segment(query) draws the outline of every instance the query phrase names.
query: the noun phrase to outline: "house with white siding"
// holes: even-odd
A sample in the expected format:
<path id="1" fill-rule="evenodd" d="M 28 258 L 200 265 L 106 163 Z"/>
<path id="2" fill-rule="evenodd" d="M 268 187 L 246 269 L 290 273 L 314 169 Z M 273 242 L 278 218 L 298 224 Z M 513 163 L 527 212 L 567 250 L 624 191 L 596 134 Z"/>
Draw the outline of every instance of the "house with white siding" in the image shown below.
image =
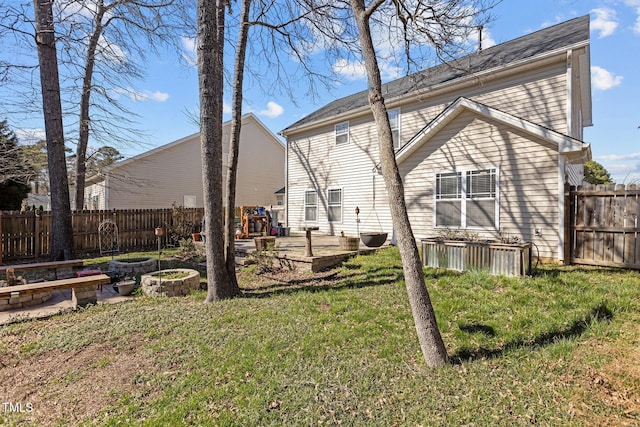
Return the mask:
<path id="1" fill-rule="evenodd" d="M 405 198 L 415 238 L 434 237 L 447 228 L 475 232 L 482 238 L 497 239 L 505 235 L 518 237 L 536 245 L 541 259 L 562 260 L 564 255 L 564 183 L 582 184 L 583 164 L 591 158 L 590 144 L 583 142 L 583 128 L 592 125 L 589 30 L 589 16 L 583 16 L 474 53 L 447 64 L 442 64 L 385 84 L 383 90 L 392 128 L 397 161 L 404 184 Z M 393 232 L 386 191 L 379 167 L 377 132 L 368 103 L 367 92 L 363 91 L 332 102 L 281 131 L 287 142 L 287 167 L 286 186 L 287 224 L 294 230 L 314 225 L 324 234 L 368 232 Z"/>
<path id="2" fill-rule="evenodd" d="M 200 134 L 196 133 L 109 166 L 98 175 L 88 178 L 85 193 L 85 209 L 145 209 L 168 208 L 174 203 L 186 207 L 203 207 L 203 190 Z M 236 206 L 247 205 L 270 206 L 276 204 L 276 192 L 284 186 L 285 176 L 285 147 L 279 138 L 272 132 L 253 114 L 249 113 L 242 116 L 242 122 L 236 193 Z M 226 170 L 228 166 L 228 152 L 230 140 L 230 122 L 224 122 L 223 127 L 223 185 L 226 189 Z"/>

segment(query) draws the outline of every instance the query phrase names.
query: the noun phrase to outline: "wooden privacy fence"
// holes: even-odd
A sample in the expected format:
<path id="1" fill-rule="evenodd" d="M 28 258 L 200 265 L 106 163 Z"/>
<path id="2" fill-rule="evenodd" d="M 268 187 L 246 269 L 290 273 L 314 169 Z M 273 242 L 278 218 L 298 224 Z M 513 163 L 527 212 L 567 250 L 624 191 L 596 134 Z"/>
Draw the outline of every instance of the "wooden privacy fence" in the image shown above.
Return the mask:
<path id="1" fill-rule="evenodd" d="M 103 220 L 109 219 L 115 222 L 118 228 L 118 236 L 120 252 L 152 249 L 157 247 L 157 238 L 154 232 L 156 227 L 162 227 L 169 231 L 173 226 L 173 209 L 139 210 L 85 211 L 72 211 L 72 223 L 74 236 L 74 250 L 76 255 L 94 254 L 100 250 L 98 227 Z M 0 263 L 17 260 L 35 259 L 49 255 L 50 245 L 51 213 L 45 212 L 36 215 L 34 211 L 24 212 L 5 211 L 0 213 L 0 234 L 2 238 L 0 249 Z M 204 213 L 202 208 L 185 208 L 183 211 L 185 219 L 195 225 L 198 230 Z M 161 239 L 164 245 L 170 242 L 170 233 L 165 232 Z"/>
<path id="2" fill-rule="evenodd" d="M 568 223 L 567 250 L 571 263 L 632 268 L 640 270 L 640 242 L 638 218 L 640 211 L 640 189 L 634 184 L 627 185 L 620 184 L 616 185 L 606 185 L 570 187 L 567 193 Z"/>

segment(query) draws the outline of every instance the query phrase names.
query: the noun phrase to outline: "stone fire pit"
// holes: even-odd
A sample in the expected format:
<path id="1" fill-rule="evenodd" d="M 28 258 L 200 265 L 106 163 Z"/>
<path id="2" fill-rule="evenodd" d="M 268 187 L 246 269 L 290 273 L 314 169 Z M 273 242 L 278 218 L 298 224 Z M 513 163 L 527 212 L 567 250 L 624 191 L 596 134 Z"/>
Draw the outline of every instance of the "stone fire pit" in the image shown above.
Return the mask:
<path id="1" fill-rule="evenodd" d="M 141 276 L 141 283 L 143 294 L 151 296 L 180 296 L 189 294 L 191 290 L 198 290 L 200 285 L 200 274 L 197 270 L 177 268 L 158 271 Z"/>
<path id="2" fill-rule="evenodd" d="M 118 259 L 110 260 L 108 270 L 118 273 L 118 275 L 123 277 L 127 276 L 131 277 L 151 272 L 157 268 L 158 264 L 157 260 L 150 258 L 122 258 Z"/>

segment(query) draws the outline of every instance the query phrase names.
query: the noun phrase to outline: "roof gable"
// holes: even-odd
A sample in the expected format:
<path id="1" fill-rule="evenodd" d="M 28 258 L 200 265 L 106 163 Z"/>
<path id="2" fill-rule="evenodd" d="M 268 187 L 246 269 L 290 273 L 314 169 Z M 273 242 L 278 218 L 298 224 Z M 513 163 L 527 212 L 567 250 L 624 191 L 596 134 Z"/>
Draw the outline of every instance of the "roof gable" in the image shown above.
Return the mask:
<path id="1" fill-rule="evenodd" d="M 452 62 L 438 65 L 408 76 L 392 81 L 383 85 L 382 91 L 387 101 L 405 96 L 410 93 L 431 88 L 435 86 L 452 84 L 476 73 L 499 69 L 541 56 L 550 52 L 565 51 L 580 45 L 587 45 L 589 38 L 589 14 L 535 32 L 463 57 Z M 366 90 L 349 96 L 333 101 L 289 126 L 279 133 L 286 134 L 296 128 L 302 127 L 317 122 L 332 119 L 357 109 L 368 107 L 368 91 Z"/>
<path id="2" fill-rule="evenodd" d="M 200 133 L 198 132 L 179 139 L 126 159 L 115 163 L 105 168 L 104 173 L 109 172 L 113 170 L 144 159 L 166 150 L 185 143 L 191 142 L 195 139 L 200 139 Z M 277 136 L 269 129 L 252 113 L 247 113 L 242 116 L 242 123 L 252 122 L 267 135 L 277 148 L 279 148 L 283 151 L 285 150 L 285 146 Z M 223 132 L 232 125 L 230 120 L 223 123 Z"/>
<path id="3" fill-rule="evenodd" d="M 396 160 L 399 165 L 421 146 L 444 128 L 463 111 L 470 111 L 477 115 L 495 120 L 503 124 L 520 130 L 535 137 L 545 140 L 558 147 L 558 152 L 566 155 L 571 159 L 586 161 L 591 158 L 590 144 L 575 139 L 545 127 L 466 98 L 459 97 L 432 121 L 407 142 L 396 154 Z"/>

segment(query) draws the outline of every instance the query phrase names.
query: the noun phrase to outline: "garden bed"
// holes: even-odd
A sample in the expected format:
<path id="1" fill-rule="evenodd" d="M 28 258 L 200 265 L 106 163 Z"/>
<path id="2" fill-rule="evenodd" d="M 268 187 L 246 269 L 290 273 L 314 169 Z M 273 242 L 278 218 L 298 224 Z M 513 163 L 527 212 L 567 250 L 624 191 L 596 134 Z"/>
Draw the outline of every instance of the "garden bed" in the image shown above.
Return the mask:
<path id="1" fill-rule="evenodd" d="M 488 241 L 483 242 L 475 241 L 462 241 L 444 240 L 436 238 L 422 239 L 422 248 L 423 266 L 461 271 L 475 270 L 480 271 L 486 271 L 492 274 L 510 276 L 522 276 L 531 274 L 531 243 L 523 243 L 513 244 Z"/>

